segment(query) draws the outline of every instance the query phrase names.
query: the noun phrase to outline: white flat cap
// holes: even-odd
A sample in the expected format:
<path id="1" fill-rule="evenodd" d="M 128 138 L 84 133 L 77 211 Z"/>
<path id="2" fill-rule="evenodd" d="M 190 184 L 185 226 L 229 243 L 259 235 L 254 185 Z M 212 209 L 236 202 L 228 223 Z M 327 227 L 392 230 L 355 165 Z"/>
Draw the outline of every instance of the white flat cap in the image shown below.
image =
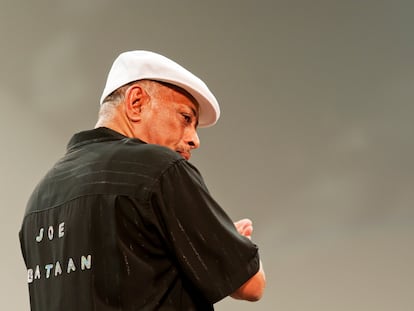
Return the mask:
<path id="1" fill-rule="evenodd" d="M 159 54 L 153 52 L 141 50 L 123 52 L 115 60 L 109 72 L 104 90 L 99 103 L 102 104 L 105 98 L 118 88 L 124 85 L 134 81 L 146 79 L 170 83 L 179 87 L 185 90 L 195 98 L 199 105 L 199 127 L 208 127 L 214 125 L 220 117 L 220 110 L 219 105 L 215 97 L 204 82 L 185 68 L 173 61 Z"/>

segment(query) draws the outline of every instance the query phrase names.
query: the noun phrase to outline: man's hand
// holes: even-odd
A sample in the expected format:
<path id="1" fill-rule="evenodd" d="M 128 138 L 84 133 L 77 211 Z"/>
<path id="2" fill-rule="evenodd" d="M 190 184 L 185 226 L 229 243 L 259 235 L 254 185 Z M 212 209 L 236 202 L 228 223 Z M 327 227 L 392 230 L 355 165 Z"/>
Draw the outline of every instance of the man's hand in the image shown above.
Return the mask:
<path id="1" fill-rule="evenodd" d="M 247 219 L 243 219 L 236 222 L 234 224 L 238 232 L 242 235 L 250 239 L 253 231 L 253 227 L 252 222 L 251 220 L 246 218 Z"/>
<path id="2" fill-rule="evenodd" d="M 261 262 L 260 263 L 259 271 L 245 283 L 236 291 L 232 294 L 230 296 L 235 299 L 239 299 L 251 301 L 257 301 L 262 297 L 266 282 L 265 278 L 265 274 Z M 237 230 L 240 234 L 250 239 L 253 231 L 253 227 L 251 219 L 243 219 L 234 223 Z"/>

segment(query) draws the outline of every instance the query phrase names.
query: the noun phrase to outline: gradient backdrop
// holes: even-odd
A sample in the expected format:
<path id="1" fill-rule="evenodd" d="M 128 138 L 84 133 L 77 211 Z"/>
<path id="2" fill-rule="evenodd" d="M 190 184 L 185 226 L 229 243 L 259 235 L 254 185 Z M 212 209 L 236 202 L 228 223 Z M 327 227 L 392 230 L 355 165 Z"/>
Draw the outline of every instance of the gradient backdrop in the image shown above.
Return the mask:
<path id="1" fill-rule="evenodd" d="M 268 280 L 267 292 L 262 301 L 254 304 L 227 299 L 217 305 L 216 310 L 347 311 L 414 311 L 414 191 L 413 137 L 414 125 L 414 2 L 399 0 L 315 0 L 238 1 L 234 0 L 153 0 L 149 1 L 71 0 L 36 1 L 0 0 L 0 30 L 1 160 L 0 233 L 1 239 L 0 310 L 29 310 L 25 268 L 20 253 L 18 233 L 26 201 L 36 183 L 55 160 L 62 155 L 72 133 L 94 127 L 98 110 L 98 102 L 110 65 L 119 52 L 134 49 L 153 50 L 174 59 L 204 79 L 221 103 L 222 117 L 216 127 L 200 130 L 202 145 L 191 160 L 201 171 L 212 193 L 234 220 L 249 216 L 255 223 L 254 240 L 259 244 Z"/>

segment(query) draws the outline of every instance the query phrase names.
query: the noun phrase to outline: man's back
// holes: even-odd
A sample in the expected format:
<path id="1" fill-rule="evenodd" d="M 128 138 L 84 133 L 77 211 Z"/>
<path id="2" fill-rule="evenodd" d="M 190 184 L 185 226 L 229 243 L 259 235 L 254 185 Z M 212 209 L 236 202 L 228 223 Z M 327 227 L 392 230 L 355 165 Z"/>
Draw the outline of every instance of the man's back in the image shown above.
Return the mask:
<path id="1" fill-rule="evenodd" d="M 177 154 L 163 147 L 145 144 L 135 139 L 129 139 L 105 127 L 78 134 L 71 142 L 67 153 L 46 176 L 34 192 L 29 202 L 20 234 L 22 250 L 28 269 L 28 279 L 32 310 L 101 310 L 212 310 L 212 303 L 228 295 L 231 288 L 236 288 L 242 284 L 232 284 L 222 289 L 213 283 L 216 275 L 222 275 L 204 254 L 210 252 L 199 238 L 185 232 L 188 223 L 194 222 L 197 226 L 198 220 L 185 214 L 189 207 L 185 193 L 177 200 L 174 189 L 160 195 L 166 185 L 171 188 L 171 180 L 179 180 L 181 189 L 194 189 L 193 182 L 200 184 L 201 196 L 206 196 L 202 181 L 190 164 Z M 257 249 L 236 234 L 228 233 L 230 245 L 239 245 L 248 256 L 242 260 L 249 263 L 245 273 L 252 276 L 258 267 Z M 215 219 L 211 224 L 226 232 L 229 221 L 223 214 L 223 221 Z M 211 210 L 207 209 L 208 214 L 221 212 L 212 202 Z M 222 247 L 226 247 L 226 236 L 220 236 Z M 210 223 L 204 216 L 202 221 Z"/>
<path id="2" fill-rule="evenodd" d="M 96 135 L 94 130 L 89 137 L 71 146 L 67 154 L 45 177 L 33 194 L 28 205 L 21 233 L 22 249 L 28 268 L 28 279 L 32 302 L 32 310 L 141 310 L 146 304 L 141 301 L 133 302 L 139 289 L 141 296 L 152 295 L 149 280 L 155 278 L 158 271 L 153 271 L 154 262 L 150 265 L 144 261 L 157 253 L 161 257 L 169 257 L 162 250 L 162 245 L 158 244 L 160 240 L 149 227 L 154 224 L 154 216 L 151 210 L 145 208 L 146 194 L 149 188 L 169 165 L 180 158 L 165 148 L 144 144 L 138 141 L 114 136 L 114 131 L 107 136 Z M 163 297 L 152 297 L 155 302 Z M 133 308 L 134 303 L 141 303 Z M 145 257 L 136 255 L 144 253 Z M 161 267 L 166 270 L 172 267 Z"/>

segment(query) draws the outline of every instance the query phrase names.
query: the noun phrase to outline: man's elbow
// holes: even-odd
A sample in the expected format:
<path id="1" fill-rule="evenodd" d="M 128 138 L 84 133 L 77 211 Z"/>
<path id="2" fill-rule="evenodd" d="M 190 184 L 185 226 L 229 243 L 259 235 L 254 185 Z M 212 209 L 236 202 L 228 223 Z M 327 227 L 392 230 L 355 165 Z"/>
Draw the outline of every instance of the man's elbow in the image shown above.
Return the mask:
<path id="1" fill-rule="evenodd" d="M 255 275 L 239 288 L 236 292 L 230 296 L 236 299 L 246 300 L 253 302 L 260 300 L 263 296 L 266 283 L 265 278 L 264 272 L 261 268 Z"/>
<path id="2" fill-rule="evenodd" d="M 260 273 L 260 275 L 257 275 L 256 283 L 253 288 L 249 289 L 251 290 L 247 292 L 245 294 L 245 300 L 253 302 L 260 300 L 263 296 L 266 283 L 265 279 L 264 274 Z"/>
<path id="3" fill-rule="evenodd" d="M 255 302 L 261 299 L 263 295 L 263 290 L 252 293 L 249 293 L 245 295 L 244 300 L 252 302 Z"/>

